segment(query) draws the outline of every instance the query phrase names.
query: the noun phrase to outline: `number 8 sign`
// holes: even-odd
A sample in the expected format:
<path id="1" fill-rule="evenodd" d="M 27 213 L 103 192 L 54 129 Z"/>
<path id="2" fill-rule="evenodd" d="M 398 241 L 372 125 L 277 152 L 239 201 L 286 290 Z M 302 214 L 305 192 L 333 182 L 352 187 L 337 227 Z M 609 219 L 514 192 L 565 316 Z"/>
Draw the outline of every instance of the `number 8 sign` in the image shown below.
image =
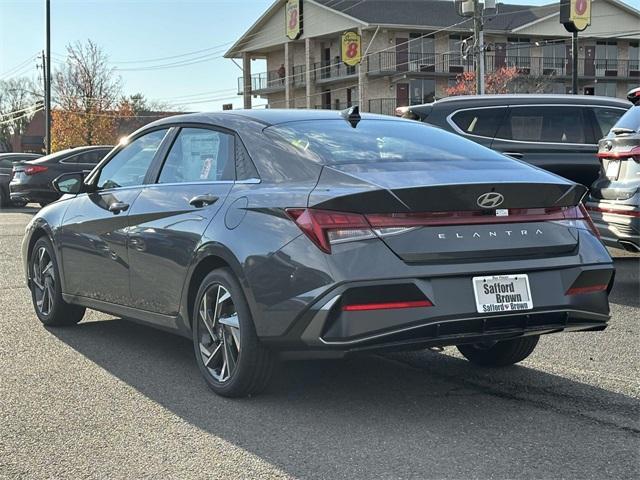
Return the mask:
<path id="1" fill-rule="evenodd" d="M 349 66 L 354 66 L 360 63 L 362 58 L 361 43 L 361 36 L 356 32 L 349 31 L 343 34 L 341 38 L 341 53 L 343 63 Z"/>
<path id="2" fill-rule="evenodd" d="M 286 36 L 291 40 L 298 39 L 302 33 L 303 18 L 302 5 L 302 0 L 288 0 L 285 7 L 285 24 Z"/>

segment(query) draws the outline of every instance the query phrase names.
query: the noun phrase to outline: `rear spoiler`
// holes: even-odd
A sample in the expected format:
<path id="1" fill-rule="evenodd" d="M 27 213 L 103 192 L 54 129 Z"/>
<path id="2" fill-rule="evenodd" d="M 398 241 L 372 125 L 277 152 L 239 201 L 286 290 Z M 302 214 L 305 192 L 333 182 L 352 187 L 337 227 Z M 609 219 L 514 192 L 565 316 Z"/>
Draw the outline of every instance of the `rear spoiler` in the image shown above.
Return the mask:
<path id="1" fill-rule="evenodd" d="M 425 121 L 428 116 L 433 108 L 433 104 L 428 104 L 410 106 L 397 107 L 395 113 L 396 111 L 396 116 L 409 119 Z"/>

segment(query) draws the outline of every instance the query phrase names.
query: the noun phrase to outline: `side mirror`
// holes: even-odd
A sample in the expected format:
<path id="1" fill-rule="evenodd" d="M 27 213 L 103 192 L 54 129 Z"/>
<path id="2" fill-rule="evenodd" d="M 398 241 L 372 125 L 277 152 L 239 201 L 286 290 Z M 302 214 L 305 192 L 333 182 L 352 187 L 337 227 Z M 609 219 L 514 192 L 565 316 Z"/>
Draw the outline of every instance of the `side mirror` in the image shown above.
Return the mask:
<path id="1" fill-rule="evenodd" d="M 72 172 L 70 173 L 65 173 L 54 179 L 52 183 L 55 190 L 61 194 L 77 194 L 85 192 L 84 177 L 84 172 Z"/>

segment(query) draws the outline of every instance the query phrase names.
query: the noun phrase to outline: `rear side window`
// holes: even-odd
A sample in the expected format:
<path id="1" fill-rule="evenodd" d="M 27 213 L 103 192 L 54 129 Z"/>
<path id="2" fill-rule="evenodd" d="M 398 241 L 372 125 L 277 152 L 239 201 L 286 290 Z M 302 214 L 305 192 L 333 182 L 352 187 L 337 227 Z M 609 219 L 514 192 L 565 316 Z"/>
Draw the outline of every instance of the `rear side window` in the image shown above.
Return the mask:
<path id="1" fill-rule="evenodd" d="M 585 135 L 586 127 L 583 108 L 560 106 L 553 106 L 549 107 L 511 107 L 508 115 L 498 131 L 497 138 L 518 141 L 552 143 L 573 143 L 582 144 L 587 143 Z"/>
<path id="2" fill-rule="evenodd" d="M 482 109 L 475 109 L 456 112 L 451 118 L 454 123 L 463 133 L 467 134 L 493 138 L 505 113 L 506 108 L 486 108 Z"/>
<path id="3" fill-rule="evenodd" d="M 101 161 L 108 152 L 108 150 L 94 150 L 92 151 L 86 152 L 78 157 L 78 163 L 90 165 L 95 165 Z"/>
<path id="4" fill-rule="evenodd" d="M 158 183 L 174 183 L 231 180 L 235 180 L 235 167 L 232 135 L 223 132 L 205 129 L 193 128 L 183 128 L 178 135 L 171 148 L 162 169 Z"/>
<path id="5" fill-rule="evenodd" d="M 596 135 L 601 138 L 607 135 L 610 130 L 616 123 L 620 118 L 624 112 L 623 110 L 617 109 L 597 107 L 593 109 L 596 121 L 597 127 L 600 129 L 596 131 Z"/>
<path id="6" fill-rule="evenodd" d="M 621 128 L 625 128 L 630 129 L 636 132 L 640 132 L 640 106 L 634 106 L 629 109 L 619 120 L 614 127 Z"/>
<path id="7" fill-rule="evenodd" d="M 68 164 L 96 165 L 108 152 L 108 150 L 93 150 L 74 155 L 62 161 L 65 163 Z"/>

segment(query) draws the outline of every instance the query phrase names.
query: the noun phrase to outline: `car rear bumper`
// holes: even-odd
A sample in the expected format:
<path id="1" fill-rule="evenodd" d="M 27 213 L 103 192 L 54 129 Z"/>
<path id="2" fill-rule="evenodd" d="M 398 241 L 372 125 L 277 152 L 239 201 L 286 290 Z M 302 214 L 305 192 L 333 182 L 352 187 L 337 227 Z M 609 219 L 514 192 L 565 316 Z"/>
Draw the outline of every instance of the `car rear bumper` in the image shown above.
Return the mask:
<path id="1" fill-rule="evenodd" d="M 640 217 L 636 215 L 640 212 L 640 206 L 631 205 L 627 202 L 624 204 L 613 202 L 601 201 L 603 202 L 588 202 L 587 207 L 591 217 L 600 234 L 602 240 L 607 246 L 624 249 L 640 253 Z M 616 211 L 623 209 L 624 213 L 616 213 Z"/>
<path id="2" fill-rule="evenodd" d="M 348 282 L 337 286 L 316 300 L 308 310 L 296 321 L 284 336 L 263 339 L 282 350 L 331 351 L 344 353 L 367 350 L 398 350 L 462 344 L 563 331 L 577 331 L 600 330 L 606 328 L 609 317 L 608 293 L 613 281 L 614 270 L 612 264 L 603 264 L 528 272 L 534 309 L 518 312 L 482 314 L 477 313 L 471 275 L 430 278 L 421 278 Z M 363 311 L 345 311 L 343 307 L 346 299 L 356 290 L 360 296 L 396 287 L 419 291 L 434 304 L 422 307 Z M 608 285 L 607 291 L 570 295 L 565 294 L 571 287 L 585 282 L 585 277 L 587 282 L 603 282 Z"/>
<path id="3" fill-rule="evenodd" d="M 50 190 L 42 189 L 22 189 L 18 186 L 11 185 L 10 191 L 10 196 L 12 200 L 21 200 L 29 202 L 51 202 L 56 200 L 61 196 L 58 194 Z"/>

